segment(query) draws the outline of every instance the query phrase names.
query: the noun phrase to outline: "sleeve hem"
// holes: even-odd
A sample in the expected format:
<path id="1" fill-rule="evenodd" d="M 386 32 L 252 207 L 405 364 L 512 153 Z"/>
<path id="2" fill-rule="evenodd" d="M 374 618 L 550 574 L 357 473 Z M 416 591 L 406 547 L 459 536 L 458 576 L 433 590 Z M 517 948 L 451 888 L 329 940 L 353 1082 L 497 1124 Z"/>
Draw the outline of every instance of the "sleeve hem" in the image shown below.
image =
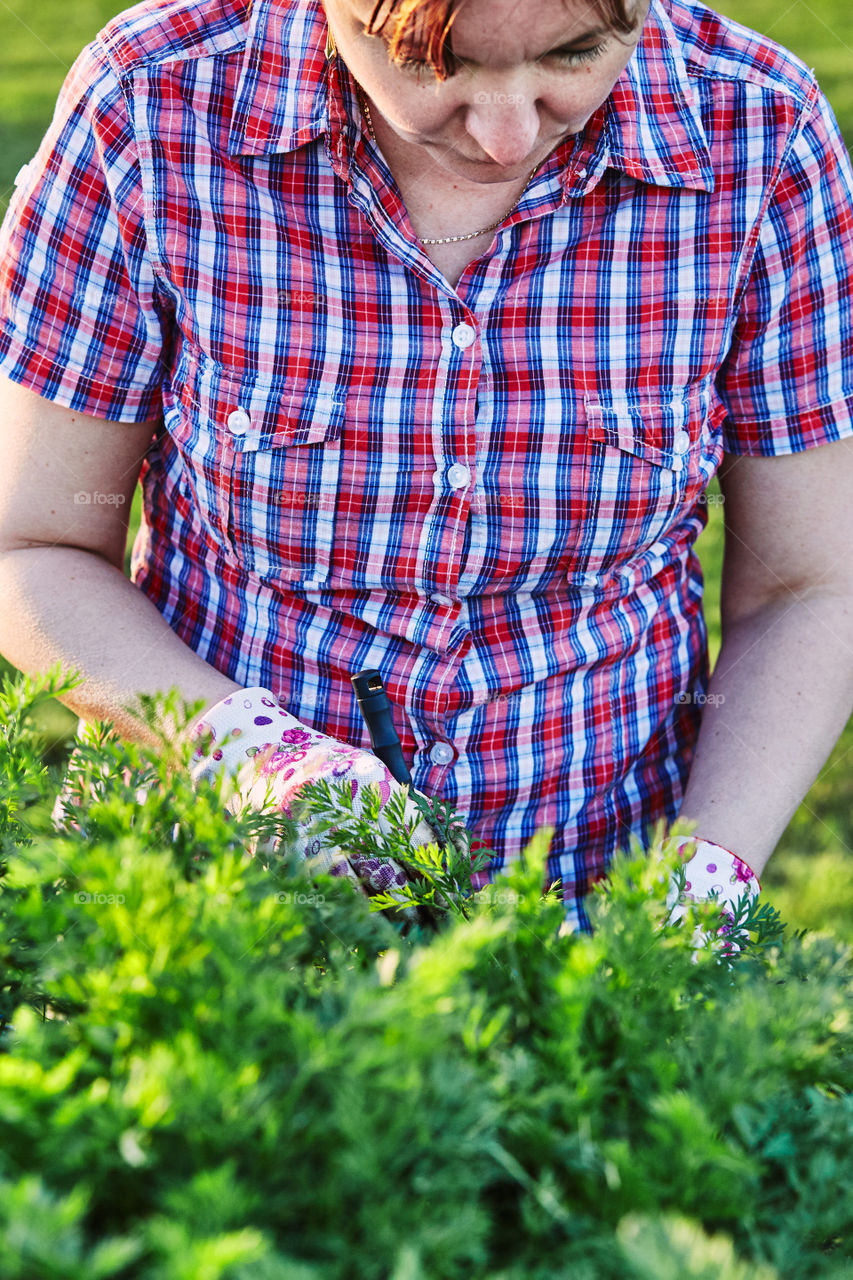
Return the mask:
<path id="1" fill-rule="evenodd" d="M 135 386 L 118 378 L 109 382 L 90 376 L 83 370 L 55 359 L 48 353 L 34 349 L 25 342 L 7 319 L 0 324 L 0 371 L 10 379 L 52 402 L 94 417 L 129 423 L 144 422 L 158 417 L 160 412 L 160 398 L 157 390 Z"/>
<path id="2" fill-rule="evenodd" d="M 828 404 L 801 411 L 792 416 L 758 419 L 731 417 L 724 426 L 722 439 L 725 452 L 741 456 L 786 456 L 853 436 L 853 394 Z"/>

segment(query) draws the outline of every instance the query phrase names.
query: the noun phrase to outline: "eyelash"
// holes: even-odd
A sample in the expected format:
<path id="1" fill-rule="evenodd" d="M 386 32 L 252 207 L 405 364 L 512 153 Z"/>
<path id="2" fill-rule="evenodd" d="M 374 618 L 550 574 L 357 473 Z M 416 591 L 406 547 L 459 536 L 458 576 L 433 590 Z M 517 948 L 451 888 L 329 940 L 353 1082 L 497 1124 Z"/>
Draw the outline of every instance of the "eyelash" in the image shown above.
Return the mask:
<path id="1" fill-rule="evenodd" d="M 546 58 L 550 58 L 566 66 L 574 66 L 593 61 L 603 54 L 605 47 L 604 43 L 587 48 L 551 54 L 540 60 L 544 62 Z M 426 60 L 409 60 L 398 64 L 402 69 L 416 73 L 423 72 L 429 65 Z M 461 60 L 455 64 L 454 70 L 459 70 L 465 65 Z"/>
<path id="2" fill-rule="evenodd" d="M 558 61 L 570 66 L 592 61 L 601 56 L 604 51 L 605 46 L 603 43 L 598 45 L 587 48 L 559 53 L 555 53 L 550 56 Z"/>

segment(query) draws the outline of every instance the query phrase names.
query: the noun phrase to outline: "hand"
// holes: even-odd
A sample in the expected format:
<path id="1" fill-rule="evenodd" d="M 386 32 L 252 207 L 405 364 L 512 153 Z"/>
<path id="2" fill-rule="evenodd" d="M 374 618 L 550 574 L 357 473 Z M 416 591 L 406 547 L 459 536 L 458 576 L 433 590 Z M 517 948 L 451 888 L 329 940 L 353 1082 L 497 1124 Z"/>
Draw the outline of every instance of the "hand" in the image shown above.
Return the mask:
<path id="1" fill-rule="evenodd" d="M 698 949 L 711 940 L 713 949 L 728 957 L 742 950 L 734 938 L 729 937 L 735 917 L 731 908 L 735 907 L 745 894 L 752 900 L 760 893 L 760 885 L 757 877 L 748 864 L 724 848 L 709 841 L 692 838 L 679 841 L 678 850 L 684 863 L 683 869 L 685 878 L 683 893 L 679 893 L 678 883 L 674 875 L 666 902 L 670 909 L 670 922 L 676 922 L 684 918 L 686 903 L 716 900 L 722 905 L 725 922 L 713 938 L 700 928 L 695 929 L 694 944 Z"/>
<path id="2" fill-rule="evenodd" d="M 229 802 L 231 806 L 247 804 L 260 808 L 267 803 L 295 820 L 297 827 L 296 846 L 304 856 L 312 858 L 316 871 L 348 876 L 365 893 L 388 892 L 399 901 L 406 901 L 396 890 L 407 882 L 407 874 L 397 862 L 323 847 L 319 838 L 311 835 L 312 819 L 301 814 L 297 795 L 306 784 L 320 779 L 350 784 L 355 814 L 363 812 L 363 796 L 370 785 L 378 788 L 383 807 L 394 792 L 402 789 L 379 759 L 371 753 L 345 744 L 300 723 L 282 708 L 271 691 L 254 687 L 229 696 L 201 716 L 188 733 L 198 744 L 190 767 L 193 781 L 216 781 L 223 772 L 232 778 L 234 791 Z M 415 847 L 442 842 L 440 836 L 425 819 L 413 796 L 408 796 L 404 814 L 413 827 L 412 842 Z M 408 905 L 400 913 L 405 920 L 417 920 L 417 909 Z M 380 810 L 379 827 L 388 831 Z M 263 852 L 275 852 L 276 841 Z"/>

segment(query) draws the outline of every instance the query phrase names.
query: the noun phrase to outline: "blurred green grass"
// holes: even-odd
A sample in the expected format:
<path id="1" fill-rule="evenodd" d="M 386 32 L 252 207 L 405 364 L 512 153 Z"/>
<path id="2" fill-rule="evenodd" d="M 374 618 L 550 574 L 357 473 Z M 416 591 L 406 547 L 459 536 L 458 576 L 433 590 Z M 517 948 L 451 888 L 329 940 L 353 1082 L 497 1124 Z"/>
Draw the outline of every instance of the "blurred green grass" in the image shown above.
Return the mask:
<path id="1" fill-rule="evenodd" d="M 71 5 L 54 0 L 0 0 L 0 215 L 5 209 L 18 168 L 33 156 L 49 122 L 61 82 L 80 49 L 121 6 L 105 0 L 77 0 Z M 846 729 L 785 834 L 762 880 L 767 894 L 795 927 L 830 928 L 853 939 L 853 718 Z M 718 10 L 794 51 L 815 73 L 834 110 L 849 147 L 853 144 L 853 10 L 849 0 L 799 0 L 781 5 L 765 0 L 739 0 L 715 5 Z M 711 503 L 708 526 L 698 545 L 706 577 L 706 605 L 712 662 L 719 651 L 719 584 L 723 545 L 722 506 Z M 61 748 L 75 728 L 76 718 L 61 705 L 53 704 L 44 710 L 41 725 L 52 745 Z M 137 493 L 132 528 L 138 523 L 139 497 Z"/>

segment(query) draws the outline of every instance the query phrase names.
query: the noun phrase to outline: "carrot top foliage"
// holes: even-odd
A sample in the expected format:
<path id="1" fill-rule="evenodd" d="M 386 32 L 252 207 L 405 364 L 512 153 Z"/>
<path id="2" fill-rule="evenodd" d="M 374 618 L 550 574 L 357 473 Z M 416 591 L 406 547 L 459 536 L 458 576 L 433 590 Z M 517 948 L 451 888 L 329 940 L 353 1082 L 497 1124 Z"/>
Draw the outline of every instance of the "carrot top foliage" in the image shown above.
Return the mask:
<path id="1" fill-rule="evenodd" d="M 288 834 L 278 814 L 228 814 L 214 788 L 194 791 L 177 758 L 128 748 L 103 731 L 86 748 L 77 829 L 58 833 L 49 818 L 59 779 L 43 765 L 30 714 L 38 700 L 68 688 L 55 677 L 7 681 L 0 695 L 0 955 L 0 1273 L 8 1280 L 38 1277 L 271 1280 L 490 1278 L 512 1280 L 570 1275 L 578 1280 L 771 1280 L 849 1276 L 853 1246 L 853 1069 L 851 949 L 829 935 L 792 935 L 766 904 L 741 921 L 745 950 L 729 963 L 706 947 L 693 957 L 692 924 L 669 925 L 665 898 L 673 863 L 637 849 L 619 859 L 596 896 L 594 936 L 566 934 L 560 901 L 541 892 L 548 833 L 534 839 L 521 862 L 479 895 L 465 891 L 470 859 L 420 854 L 417 900 L 449 905 L 430 928 L 404 930 L 386 904 L 280 854 L 251 856 L 271 834 Z M 345 798 L 321 787 L 312 797 L 319 821 L 351 839 Z M 374 847 L 415 856 L 399 827 Z"/>

